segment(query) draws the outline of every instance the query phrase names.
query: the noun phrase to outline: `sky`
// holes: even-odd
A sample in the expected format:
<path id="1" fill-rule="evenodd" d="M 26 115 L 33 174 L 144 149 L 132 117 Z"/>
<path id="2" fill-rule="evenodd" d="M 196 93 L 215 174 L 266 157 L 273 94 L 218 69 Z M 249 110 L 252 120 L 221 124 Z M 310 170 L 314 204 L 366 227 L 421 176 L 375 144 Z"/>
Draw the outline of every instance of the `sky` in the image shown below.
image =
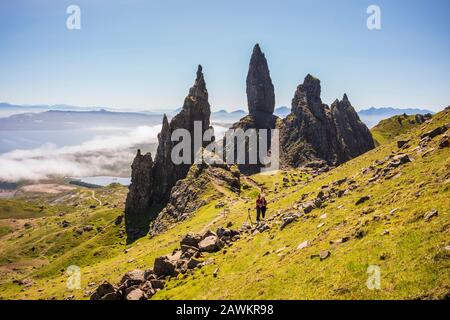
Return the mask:
<path id="1" fill-rule="evenodd" d="M 322 101 L 328 104 L 347 93 L 350 100 L 357 110 L 369 107 L 419 107 L 438 111 L 450 104 L 450 18 L 450 0 L 395 0 L 197 0 L 193 1 L 179 0 L 69 0 L 16 0 L 0 2 L 0 101 L 21 104 L 67 104 L 81 106 L 99 106 L 135 110 L 150 110 L 180 107 L 193 82 L 198 64 L 202 64 L 212 109 L 246 109 L 245 81 L 252 48 L 258 42 L 266 55 L 275 89 L 276 105 L 290 106 L 296 87 L 309 72 L 322 80 Z M 74 4 L 81 8 L 81 30 L 70 30 L 66 28 L 67 7 Z M 381 30 L 367 29 L 367 7 L 374 4 L 381 8 Z"/>

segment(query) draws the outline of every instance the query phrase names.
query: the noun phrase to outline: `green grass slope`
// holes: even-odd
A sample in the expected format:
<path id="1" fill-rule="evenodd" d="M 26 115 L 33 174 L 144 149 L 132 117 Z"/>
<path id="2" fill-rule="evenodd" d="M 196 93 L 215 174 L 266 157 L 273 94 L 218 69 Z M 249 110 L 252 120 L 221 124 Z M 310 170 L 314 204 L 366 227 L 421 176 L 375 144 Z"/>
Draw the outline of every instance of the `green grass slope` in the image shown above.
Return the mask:
<path id="1" fill-rule="evenodd" d="M 268 220 L 272 220 L 270 230 L 255 235 L 247 234 L 231 246 L 216 253 L 206 255 L 204 259 L 213 259 L 213 263 L 193 272 L 168 280 L 165 288 L 154 295 L 152 299 L 386 299 L 441 298 L 450 293 L 450 215 L 450 147 L 439 148 L 440 135 L 431 140 L 426 146 L 418 147 L 421 134 L 450 122 L 450 113 L 448 109 L 436 115 L 431 120 L 399 135 L 397 139 L 410 139 L 408 146 L 398 150 L 396 141 L 389 142 L 322 175 L 312 178 L 307 172 L 298 170 L 273 172 L 241 179 L 244 186 L 240 195 L 229 193 L 203 206 L 190 219 L 174 225 L 165 232 L 152 238 L 143 238 L 127 246 L 118 237 L 122 227 L 110 223 L 119 212 L 99 209 L 85 210 L 85 217 L 78 210 L 74 219 L 85 225 L 87 216 L 109 231 L 86 237 L 75 246 L 62 251 L 45 264 L 22 273 L 6 273 L 0 283 L 0 297 L 4 299 L 87 299 L 96 286 L 105 279 L 116 284 L 127 270 L 152 268 L 155 257 L 170 253 L 179 246 L 179 239 L 188 232 L 200 232 L 233 223 L 233 228 L 239 228 L 247 219 L 247 210 L 252 207 L 257 194 L 263 189 L 269 201 Z M 335 189 L 348 190 L 344 196 L 327 199 L 322 206 L 280 230 L 279 214 L 299 212 L 298 205 L 316 197 L 323 187 L 346 177 L 347 181 Z M 69 290 L 66 284 L 68 277 L 65 271 L 69 265 L 81 266 L 81 289 Z M 407 153 L 412 161 L 391 169 L 385 176 L 374 180 L 375 172 L 384 170 L 394 155 Z M 369 265 L 380 269 L 381 287 L 378 291 L 367 287 Z M 9 233 L 1 238 L 1 254 L 25 244 Z M 56 232 L 48 226 L 38 225 L 33 232 L 52 234 Z M 34 283 L 27 288 L 12 281 L 21 278 L 33 279 Z M 314 256 L 326 249 L 332 254 L 322 261 Z M 439 213 L 428 220 L 423 217 L 433 209 Z M 356 205 L 357 200 L 364 196 L 371 196 L 365 203 Z M 304 240 L 310 244 L 305 248 L 296 249 Z M 219 202 L 225 202 L 225 207 L 215 206 Z"/>
<path id="2" fill-rule="evenodd" d="M 421 123 L 416 119 L 416 115 L 397 115 L 381 121 L 374 127 L 371 130 L 372 135 L 377 145 L 388 143 L 394 140 L 398 136 L 407 132 L 411 129 L 420 125 Z"/>

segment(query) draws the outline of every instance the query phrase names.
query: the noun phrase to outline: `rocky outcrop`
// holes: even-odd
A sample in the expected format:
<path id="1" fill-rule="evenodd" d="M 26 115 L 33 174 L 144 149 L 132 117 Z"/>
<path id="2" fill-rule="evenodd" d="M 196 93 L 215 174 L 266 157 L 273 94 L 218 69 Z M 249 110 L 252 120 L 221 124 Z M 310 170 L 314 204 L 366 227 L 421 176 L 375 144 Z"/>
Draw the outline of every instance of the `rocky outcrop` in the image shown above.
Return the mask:
<path id="1" fill-rule="evenodd" d="M 264 54 L 261 49 L 258 43 L 254 47 L 250 62 L 246 83 L 246 89 L 249 114 L 236 123 L 232 125 L 231 129 L 241 129 L 245 131 L 249 129 L 265 129 L 270 130 L 275 128 L 278 117 L 273 115 L 275 103 L 274 87 L 271 79 L 267 61 Z M 251 174 L 259 172 L 262 165 L 259 158 L 257 164 L 249 164 L 249 160 L 247 163 L 238 165 L 240 171 L 245 174 Z M 224 140 L 225 149 L 233 148 L 236 155 L 237 145 L 231 145 L 229 141 Z M 258 151 L 246 146 L 246 159 L 249 159 L 248 155 L 253 153 L 257 154 Z M 270 149 L 270 131 L 267 131 L 268 148 Z M 261 132 L 257 131 L 258 135 Z"/>
<path id="2" fill-rule="evenodd" d="M 336 165 L 349 160 L 373 148 L 374 142 L 369 130 L 361 121 L 345 94 L 342 101 L 337 100 L 332 104 L 331 108 L 323 104 L 320 96 L 321 92 L 320 80 L 308 74 L 305 78 L 303 84 L 298 86 L 293 99 L 291 113 L 283 121 L 280 132 L 281 160 L 283 165 L 287 166 L 296 167 L 323 161 L 328 165 Z"/>
<path id="3" fill-rule="evenodd" d="M 344 162 L 360 155 L 375 147 L 374 142 L 370 131 L 364 123 L 359 118 L 358 114 L 352 106 L 346 94 L 344 94 L 342 101 L 337 100 L 330 106 L 331 114 L 335 124 L 342 152 L 338 157 L 338 161 Z"/>
<path id="4" fill-rule="evenodd" d="M 153 169 L 153 173 L 155 181 L 154 196 L 159 201 L 164 203 L 168 201 L 171 190 L 178 180 L 185 178 L 192 163 L 194 163 L 194 157 L 201 147 L 205 147 L 208 143 L 204 141 L 204 145 L 194 146 L 194 123 L 197 121 L 202 124 L 201 132 L 202 136 L 206 130 L 211 129 L 210 124 L 210 105 L 208 101 L 208 94 L 201 66 L 199 64 L 195 82 L 193 87 L 189 89 L 189 94 L 185 99 L 182 110 L 169 123 L 166 117 L 164 117 L 162 130 L 158 136 L 158 147 L 155 159 L 155 164 Z M 175 165 L 171 158 L 171 154 L 175 143 L 171 141 L 171 134 L 178 129 L 185 129 L 189 131 L 191 135 L 191 160 L 186 164 Z"/>
<path id="5" fill-rule="evenodd" d="M 246 81 L 247 86 L 246 90 L 249 112 L 250 114 L 265 113 L 272 115 L 274 111 L 275 102 L 274 87 L 271 79 L 267 61 L 264 54 L 261 50 L 258 43 L 254 47 L 250 62 L 249 69 Z"/>
<path id="6" fill-rule="evenodd" d="M 125 220 L 128 239 L 132 241 L 138 237 L 145 235 L 149 228 L 149 222 L 157 216 L 157 208 L 164 207 L 169 201 L 171 191 L 178 181 L 185 178 L 197 152 L 208 143 L 198 146 L 194 144 L 194 124 L 197 120 L 202 125 L 199 134 L 203 135 L 206 130 L 210 129 L 210 106 L 208 100 L 208 94 L 201 66 L 199 64 L 194 84 L 184 102 L 182 110 L 169 122 L 166 115 L 164 115 L 162 129 L 158 136 L 158 146 L 154 162 L 150 154 L 142 155 L 139 150 L 132 164 L 132 180 L 126 202 L 125 213 Z M 175 143 L 171 140 L 172 134 L 176 129 L 184 129 L 190 132 L 191 138 L 191 160 L 180 164 L 174 164 L 171 156 Z"/>
<path id="7" fill-rule="evenodd" d="M 152 158 L 150 153 L 143 155 L 139 149 L 135 158 L 132 164 L 132 170 L 131 183 L 129 187 L 129 192 L 127 196 L 125 207 L 126 231 L 131 238 L 136 238 L 144 235 L 149 231 L 148 223 L 150 218 L 151 218 L 149 210 L 153 201 L 153 178 L 152 174 L 153 164 Z"/>
<path id="8" fill-rule="evenodd" d="M 201 234 L 188 233 L 180 242 L 180 249 L 176 249 L 170 254 L 158 257 L 155 259 L 153 267 L 144 271 L 139 269 L 133 270 L 126 273 L 118 284 L 114 285 L 105 281 L 97 287 L 90 297 L 91 300 L 146 300 L 150 298 L 157 292 L 163 289 L 167 280 L 180 274 L 194 273 L 197 270 L 214 262 L 213 259 L 204 259 L 204 255 L 220 251 L 227 246 L 231 246 L 233 242 L 240 239 L 238 231 L 222 227 L 217 229 L 217 233 L 209 230 Z"/>
<path id="9" fill-rule="evenodd" d="M 236 193 L 240 193 L 240 173 L 236 166 L 230 166 L 223 164 L 209 164 L 204 163 L 192 165 L 185 179 L 179 180 L 171 191 L 167 205 L 160 213 L 152 224 L 150 234 L 155 235 L 160 233 L 167 229 L 171 224 L 187 219 L 198 209 L 207 203 L 204 201 L 211 201 L 216 197 L 222 196 L 220 192 L 215 193 L 215 196 L 206 199 L 202 196 L 209 190 L 218 186 L 225 188 Z"/>

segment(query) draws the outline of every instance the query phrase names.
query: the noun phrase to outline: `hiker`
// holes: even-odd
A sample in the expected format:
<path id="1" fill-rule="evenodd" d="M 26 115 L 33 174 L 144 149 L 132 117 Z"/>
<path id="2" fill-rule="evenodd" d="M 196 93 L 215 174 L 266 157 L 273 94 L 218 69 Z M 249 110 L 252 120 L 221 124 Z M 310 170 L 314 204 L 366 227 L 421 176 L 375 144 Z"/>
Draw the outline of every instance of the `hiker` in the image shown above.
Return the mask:
<path id="1" fill-rule="evenodd" d="M 260 219 L 261 207 L 261 196 L 259 193 L 256 201 L 256 207 L 255 205 L 256 211 L 256 222 L 258 223 Z"/>
<path id="2" fill-rule="evenodd" d="M 260 205 L 261 203 L 260 207 L 262 218 L 265 219 L 265 215 L 267 207 L 267 202 L 264 195 L 263 195 L 260 200 Z"/>

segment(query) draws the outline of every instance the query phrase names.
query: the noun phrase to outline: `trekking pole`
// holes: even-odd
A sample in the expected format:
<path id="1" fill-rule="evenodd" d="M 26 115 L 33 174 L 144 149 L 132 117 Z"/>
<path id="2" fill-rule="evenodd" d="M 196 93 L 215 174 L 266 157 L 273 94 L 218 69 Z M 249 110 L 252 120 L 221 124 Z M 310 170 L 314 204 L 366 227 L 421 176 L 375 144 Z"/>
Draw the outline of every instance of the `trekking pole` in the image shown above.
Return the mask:
<path id="1" fill-rule="evenodd" d="M 250 221 L 251 225 L 253 225 L 253 222 L 252 222 L 250 210 L 252 209 L 248 208 L 248 212 L 247 221 Z"/>

